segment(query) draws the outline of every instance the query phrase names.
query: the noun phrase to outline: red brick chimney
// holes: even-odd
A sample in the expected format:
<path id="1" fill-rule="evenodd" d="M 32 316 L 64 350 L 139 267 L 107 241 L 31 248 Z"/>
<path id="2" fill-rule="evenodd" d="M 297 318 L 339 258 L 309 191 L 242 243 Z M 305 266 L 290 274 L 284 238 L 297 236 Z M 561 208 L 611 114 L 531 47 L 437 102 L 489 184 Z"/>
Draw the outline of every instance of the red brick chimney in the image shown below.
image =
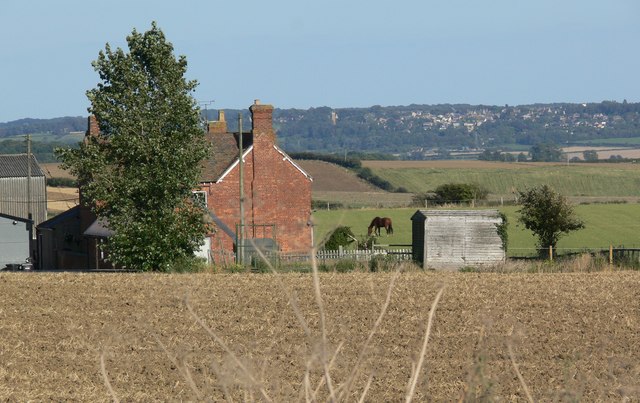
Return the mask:
<path id="1" fill-rule="evenodd" d="M 88 128 L 86 134 L 88 136 L 98 136 L 100 132 L 100 129 L 96 118 L 95 115 L 90 115 L 88 118 Z"/>
<path id="2" fill-rule="evenodd" d="M 271 145 L 275 144 L 275 132 L 273 128 L 272 115 L 274 109 L 272 105 L 262 105 L 259 100 L 255 100 L 254 104 L 250 108 L 252 116 L 252 122 L 253 144 L 259 143 L 257 144 Z"/>
<path id="3" fill-rule="evenodd" d="M 207 134 L 223 134 L 227 132 L 227 124 L 225 120 L 225 114 L 223 110 L 218 110 L 218 121 L 209 121 L 207 124 Z"/>

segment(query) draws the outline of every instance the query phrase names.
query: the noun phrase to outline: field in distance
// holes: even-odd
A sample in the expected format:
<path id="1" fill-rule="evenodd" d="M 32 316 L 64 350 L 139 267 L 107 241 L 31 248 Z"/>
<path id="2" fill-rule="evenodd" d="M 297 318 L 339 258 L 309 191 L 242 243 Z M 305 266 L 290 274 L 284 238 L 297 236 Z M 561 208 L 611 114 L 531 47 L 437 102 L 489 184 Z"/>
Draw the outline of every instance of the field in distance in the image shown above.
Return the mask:
<path id="1" fill-rule="evenodd" d="M 363 161 L 363 165 L 370 168 L 376 174 L 398 187 L 403 186 L 411 192 L 425 192 L 445 183 L 476 183 L 490 192 L 489 198 L 513 200 L 517 191 L 536 186 L 547 184 L 563 194 L 579 202 L 616 200 L 637 201 L 640 197 L 640 164 L 632 163 L 569 163 L 509 163 L 482 161 Z"/>

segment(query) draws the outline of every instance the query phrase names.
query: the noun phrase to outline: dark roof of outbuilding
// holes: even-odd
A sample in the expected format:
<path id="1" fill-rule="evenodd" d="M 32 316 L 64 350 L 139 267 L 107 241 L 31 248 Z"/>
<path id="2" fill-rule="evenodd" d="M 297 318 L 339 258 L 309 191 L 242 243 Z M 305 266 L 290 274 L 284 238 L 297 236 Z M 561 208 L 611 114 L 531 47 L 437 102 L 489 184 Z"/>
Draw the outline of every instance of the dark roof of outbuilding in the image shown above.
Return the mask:
<path id="1" fill-rule="evenodd" d="M 14 154 L 10 155 L 0 155 L 0 178 L 28 177 L 28 158 L 27 154 Z M 45 176 L 38 163 L 34 155 L 31 155 L 31 176 L 38 177 Z"/>

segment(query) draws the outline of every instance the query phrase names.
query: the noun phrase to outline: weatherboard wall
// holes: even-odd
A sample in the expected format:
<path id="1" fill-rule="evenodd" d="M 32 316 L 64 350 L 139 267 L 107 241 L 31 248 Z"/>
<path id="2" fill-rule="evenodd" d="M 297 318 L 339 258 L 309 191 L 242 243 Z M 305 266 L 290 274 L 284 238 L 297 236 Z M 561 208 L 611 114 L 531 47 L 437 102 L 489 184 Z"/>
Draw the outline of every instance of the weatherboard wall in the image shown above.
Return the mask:
<path id="1" fill-rule="evenodd" d="M 504 261 L 505 255 L 501 239 L 497 231 L 497 225 L 501 224 L 502 220 L 497 210 L 420 210 L 412 217 L 413 225 L 414 258 L 422 263 L 424 268 L 439 269 L 457 269 L 468 266 L 478 266 L 495 264 Z"/>

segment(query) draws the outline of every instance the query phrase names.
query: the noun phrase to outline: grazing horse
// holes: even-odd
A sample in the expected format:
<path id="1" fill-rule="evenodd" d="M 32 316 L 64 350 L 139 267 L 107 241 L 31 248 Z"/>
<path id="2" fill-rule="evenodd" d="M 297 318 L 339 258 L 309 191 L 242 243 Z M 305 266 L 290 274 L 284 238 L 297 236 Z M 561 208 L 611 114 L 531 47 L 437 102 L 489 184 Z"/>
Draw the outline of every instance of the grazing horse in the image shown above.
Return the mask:
<path id="1" fill-rule="evenodd" d="M 380 236 L 380 228 L 385 228 L 387 235 L 393 234 L 393 228 L 391 219 L 387 217 L 375 217 L 372 221 L 368 228 L 368 236 L 372 235 L 372 233 Z"/>

